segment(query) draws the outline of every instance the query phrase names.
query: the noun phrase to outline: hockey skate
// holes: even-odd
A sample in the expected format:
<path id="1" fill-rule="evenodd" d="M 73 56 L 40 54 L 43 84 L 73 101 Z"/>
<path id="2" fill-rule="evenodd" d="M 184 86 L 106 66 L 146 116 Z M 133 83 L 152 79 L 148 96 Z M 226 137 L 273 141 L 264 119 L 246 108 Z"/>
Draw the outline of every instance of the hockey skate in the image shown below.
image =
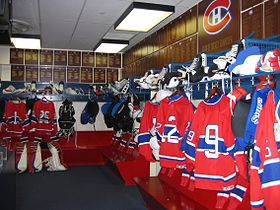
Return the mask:
<path id="1" fill-rule="evenodd" d="M 192 64 L 188 67 L 185 69 L 187 69 L 187 73 L 189 73 L 190 79 L 190 81 L 194 83 L 197 82 L 201 81 L 204 75 L 204 69 L 207 65 L 207 58 L 205 53 L 200 53 L 196 55 L 196 56 L 193 60 Z"/>
<path id="2" fill-rule="evenodd" d="M 232 45 L 231 50 L 224 55 L 225 56 L 220 56 L 216 59 L 213 60 L 213 63 L 217 65 L 218 69 L 216 70 L 222 70 L 226 71 L 229 65 L 234 63 L 236 60 L 238 53 L 244 49 L 244 45 L 243 45 L 242 41 L 238 43 Z"/>

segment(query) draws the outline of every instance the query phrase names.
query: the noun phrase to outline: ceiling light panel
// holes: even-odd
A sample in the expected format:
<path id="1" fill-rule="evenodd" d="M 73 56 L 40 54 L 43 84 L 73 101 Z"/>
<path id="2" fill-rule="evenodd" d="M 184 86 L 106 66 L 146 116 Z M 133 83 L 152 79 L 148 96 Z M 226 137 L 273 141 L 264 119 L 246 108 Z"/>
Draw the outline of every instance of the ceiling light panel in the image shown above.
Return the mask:
<path id="1" fill-rule="evenodd" d="M 123 49 L 128 46 L 129 42 L 130 41 L 122 40 L 110 40 L 102 39 L 97 45 L 94 49 L 95 52 L 110 53 L 117 53 L 121 51 Z"/>
<path id="2" fill-rule="evenodd" d="M 137 31 L 140 32 L 147 32 L 162 21 L 174 13 L 176 7 L 172 6 L 166 5 L 153 4 L 137 2 L 133 2 L 129 7 L 118 20 L 115 24 L 115 30 Z"/>
<path id="3" fill-rule="evenodd" d="M 11 41 L 15 47 L 15 48 L 30 49 L 41 49 L 41 43 L 40 36 L 38 35 L 29 35 L 21 34 L 23 35 L 17 34 L 19 35 L 12 35 L 11 40 Z"/>

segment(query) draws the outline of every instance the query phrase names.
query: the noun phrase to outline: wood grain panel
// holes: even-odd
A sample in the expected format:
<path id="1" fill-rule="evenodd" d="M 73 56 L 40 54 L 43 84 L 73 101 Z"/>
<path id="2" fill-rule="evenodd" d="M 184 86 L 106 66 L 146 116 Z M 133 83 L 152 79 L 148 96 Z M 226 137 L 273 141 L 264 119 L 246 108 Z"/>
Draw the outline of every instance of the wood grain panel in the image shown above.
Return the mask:
<path id="1" fill-rule="evenodd" d="M 264 1 L 262 0 L 242 0 L 242 10 L 245 10 L 262 2 Z"/>
<path id="2" fill-rule="evenodd" d="M 177 18 L 177 20 L 178 18 L 176 26 L 177 34 L 177 39 L 179 40 L 185 37 L 186 35 L 186 24 L 184 15 L 182 15 Z"/>
<path id="3" fill-rule="evenodd" d="M 196 32 L 197 32 L 197 6 L 195 6 L 189 10 L 185 13 L 186 32 L 186 36 L 188 36 Z"/>
<path id="4" fill-rule="evenodd" d="M 28 49 L 26 49 L 25 52 L 25 64 L 31 64 L 38 65 L 38 50 Z"/>
<path id="5" fill-rule="evenodd" d="M 23 64 L 24 62 L 24 50 L 22 49 L 11 48 L 10 51 L 10 63 L 13 64 Z"/>
<path id="6" fill-rule="evenodd" d="M 11 65 L 11 81 L 24 81 L 24 65 Z"/>
<path id="7" fill-rule="evenodd" d="M 278 0 L 271 0 L 267 2 L 266 1 L 264 6 L 265 8 L 265 16 L 264 14 L 265 20 L 264 18 L 265 24 L 264 22 L 265 28 L 265 38 L 268 37 L 275 35 L 280 34 L 280 1 Z"/>
<path id="8" fill-rule="evenodd" d="M 252 32 L 256 32 L 256 34 L 254 36 L 255 39 L 262 39 L 263 37 L 263 5 L 260 5 L 256 7 L 247 11 L 247 12 L 242 13 L 242 38 L 244 38 L 251 34 Z"/>

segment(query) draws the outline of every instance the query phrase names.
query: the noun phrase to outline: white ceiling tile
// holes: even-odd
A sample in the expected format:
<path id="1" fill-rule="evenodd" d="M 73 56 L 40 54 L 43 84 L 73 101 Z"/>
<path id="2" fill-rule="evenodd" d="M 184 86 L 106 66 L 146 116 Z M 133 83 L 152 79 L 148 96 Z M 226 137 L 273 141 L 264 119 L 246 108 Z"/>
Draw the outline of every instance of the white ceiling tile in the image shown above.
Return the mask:
<path id="1" fill-rule="evenodd" d="M 43 47 L 47 47 L 69 49 L 92 49 L 100 39 L 102 39 L 105 34 L 105 38 L 117 38 L 130 40 L 130 44 L 129 48 L 145 38 L 194 5 L 201 0 L 136 0 L 142 2 L 146 2 L 158 4 L 175 5 L 175 14 L 174 14 L 157 26 L 148 33 L 139 33 L 121 32 L 113 30 L 113 25 L 121 15 L 134 0 L 13 0 L 13 11 L 14 17 L 32 24 L 33 30 L 27 33 L 36 34 L 41 32 L 41 34 Z"/>
<path id="2" fill-rule="evenodd" d="M 186 9 L 187 10 L 192 7 L 199 2 L 203 0 L 185 0 L 183 1 L 182 1 L 176 6 L 181 7 L 182 7 Z"/>
<path id="3" fill-rule="evenodd" d="M 69 47 L 73 49 L 88 50 L 92 50 L 95 45 L 99 42 L 99 39 L 87 39 L 78 37 L 74 37 L 76 38 L 72 39 L 71 43 L 70 43 Z"/>
<path id="4" fill-rule="evenodd" d="M 174 6 L 180 2 L 181 1 L 183 0 L 137 0 L 137 2 L 151 3 L 156 4 L 172 5 Z"/>
<path id="5" fill-rule="evenodd" d="M 82 15 L 81 13 L 80 21 L 86 22 L 97 23 L 106 23 L 112 25 L 121 15 L 127 8 L 131 3 L 126 1 L 122 1 L 110 0 L 103 1 L 105 0 L 96 0 L 94 1 L 87 1 L 87 2 L 84 9 Z"/>
<path id="6" fill-rule="evenodd" d="M 41 29 L 42 33 L 41 35 L 42 39 L 44 48 L 45 43 L 47 45 L 52 44 L 52 45 L 57 43 L 60 46 L 63 44 L 61 43 L 65 44 L 64 48 L 67 48 L 67 46 L 70 40 L 71 40 L 71 36 L 75 26 L 75 23 L 70 21 L 56 21 L 55 24 L 47 23 L 43 22 L 41 27 L 43 28 Z"/>
<path id="7" fill-rule="evenodd" d="M 110 27 L 110 25 L 107 25 L 98 23 L 80 22 L 79 22 L 76 29 L 74 34 L 73 37 L 92 38 L 92 39 L 97 38 L 101 39 L 102 37 Z"/>
<path id="8" fill-rule="evenodd" d="M 41 16 L 42 22 L 49 22 L 51 21 L 55 25 L 55 21 L 59 20 L 68 21 L 77 21 L 77 17 L 78 18 L 83 6 L 83 4 L 85 0 L 39 0 L 39 4 L 41 13 Z"/>

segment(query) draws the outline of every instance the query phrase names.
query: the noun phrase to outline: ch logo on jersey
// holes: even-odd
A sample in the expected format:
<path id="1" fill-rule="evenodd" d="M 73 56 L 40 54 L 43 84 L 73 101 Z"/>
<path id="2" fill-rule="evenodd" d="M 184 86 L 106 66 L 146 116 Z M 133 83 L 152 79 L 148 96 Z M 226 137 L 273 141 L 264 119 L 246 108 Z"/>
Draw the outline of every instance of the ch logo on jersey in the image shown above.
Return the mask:
<path id="1" fill-rule="evenodd" d="M 215 0 L 210 3 L 205 12 L 203 18 L 203 27 L 206 33 L 213 35 L 220 33 L 230 22 L 232 18 L 231 13 L 230 15 L 229 9 L 231 4 L 231 0 Z"/>

